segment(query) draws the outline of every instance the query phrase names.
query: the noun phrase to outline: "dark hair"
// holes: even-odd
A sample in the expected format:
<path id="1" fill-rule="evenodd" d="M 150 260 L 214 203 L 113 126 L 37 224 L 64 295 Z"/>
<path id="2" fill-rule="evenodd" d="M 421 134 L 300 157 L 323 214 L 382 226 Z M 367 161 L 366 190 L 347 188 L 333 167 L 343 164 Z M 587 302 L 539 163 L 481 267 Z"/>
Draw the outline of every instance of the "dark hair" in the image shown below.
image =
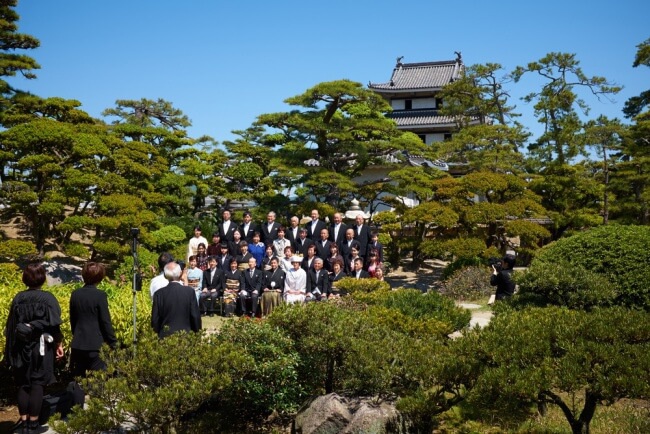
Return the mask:
<path id="1" fill-rule="evenodd" d="M 201 227 L 198 225 L 197 224 L 194 228 L 195 232 L 196 230 L 201 231 L 202 231 Z"/>
<path id="2" fill-rule="evenodd" d="M 285 226 L 281 226 L 279 227 L 277 232 L 281 232 L 280 231 L 287 233 L 286 232 Z"/>
<path id="3" fill-rule="evenodd" d="M 220 244 L 220 249 L 227 249 L 229 248 L 227 244 L 223 243 Z"/>
<path id="4" fill-rule="evenodd" d="M 239 244 L 240 247 L 244 247 L 244 246 L 248 247 L 248 243 L 246 241 L 242 240 Z"/>
<path id="5" fill-rule="evenodd" d="M 85 284 L 93 285 L 101 282 L 104 278 L 106 274 L 105 266 L 101 263 L 93 262 L 87 262 L 84 266 L 82 270 L 82 277 Z"/>
<path id="6" fill-rule="evenodd" d="M 230 261 L 229 264 L 236 263 L 238 263 L 237 259 L 233 257 Z"/>
<path id="7" fill-rule="evenodd" d="M 190 262 L 194 260 L 197 260 L 197 256 L 195 255 L 191 255 L 190 257 L 189 255 L 188 261 Z M 209 258 L 208 259 L 209 261 Z"/>
<path id="8" fill-rule="evenodd" d="M 243 211 L 243 216 L 251 216 L 251 213 L 249 211 L 245 211 L 244 213 Z"/>
<path id="9" fill-rule="evenodd" d="M 256 236 L 261 238 L 261 235 L 259 231 L 255 231 L 253 235 L 254 238 Z"/>
<path id="10" fill-rule="evenodd" d="M 46 272 L 44 266 L 40 263 L 29 263 L 23 272 L 22 280 L 24 284 L 30 288 L 36 288 L 40 287 L 45 283 L 46 279 Z"/>
<path id="11" fill-rule="evenodd" d="M 164 269 L 165 265 L 171 262 L 173 262 L 173 257 L 170 253 L 166 252 L 164 252 L 159 256 L 158 261 L 158 265 L 161 272 L 165 270 Z"/>
<path id="12" fill-rule="evenodd" d="M 503 262 L 507 264 L 508 265 L 508 269 L 512 269 L 514 267 L 515 263 L 515 257 L 512 255 L 508 254 L 503 257 Z"/>
<path id="13" fill-rule="evenodd" d="M 343 262 L 339 259 L 338 258 L 331 262 L 332 267 L 337 264 L 342 268 L 344 268 L 344 266 Z"/>
<path id="14" fill-rule="evenodd" d="M 220 234 L 217 232 L 216 232 L 212 234 L 212 238 L 216 237 L 220 238 Z"/>

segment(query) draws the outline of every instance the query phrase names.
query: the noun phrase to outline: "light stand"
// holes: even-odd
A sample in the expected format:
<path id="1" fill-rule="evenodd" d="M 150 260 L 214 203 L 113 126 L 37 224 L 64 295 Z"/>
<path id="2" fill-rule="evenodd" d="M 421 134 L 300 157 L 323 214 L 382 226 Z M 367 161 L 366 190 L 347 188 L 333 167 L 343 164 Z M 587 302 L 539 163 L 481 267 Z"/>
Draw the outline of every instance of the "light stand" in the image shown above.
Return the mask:
<path id="1" fill-rule="evenodd" d="M 140 232 L 138 228 L 131 228 L 131 235 L 132 239 L 131 250 L 133 258 L 133 267 L 132 271 L 133 277 L 132 283 L 133 305 L 133 351 L 135 356 L 137 342 L 137 292 L 142 290 L 142 277 L 139 271 L 139 263 L 137 251 L 138 245 L 138 236 Z"/>

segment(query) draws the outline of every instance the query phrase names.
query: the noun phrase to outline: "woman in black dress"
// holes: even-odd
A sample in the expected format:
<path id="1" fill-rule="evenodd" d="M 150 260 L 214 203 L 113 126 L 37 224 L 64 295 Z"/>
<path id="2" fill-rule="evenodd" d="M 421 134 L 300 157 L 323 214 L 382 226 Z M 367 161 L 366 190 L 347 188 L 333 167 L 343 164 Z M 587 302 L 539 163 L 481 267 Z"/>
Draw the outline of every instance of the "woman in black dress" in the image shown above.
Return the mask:
<path id="1" fill-rule="evenodd" d="M 98 356 L 103 342 L 112 348 L 116 348 L 117 340 L 112 325 L 106 293 L 95 286 L 105 278 L 105 268 L 103 264 L 94 262 L 87 262 L 82 269 L 82 275 L 84 286 L 72 292 L 70 300 L 70 318 L 73 337 L 71 345 L 71 366 L 73 375 L 85 377 L 87 371 L 106 369 L 106 363 Z"/>
<path id="2" fill-rule="evenodd" d="M 26 266 L 21 280 L 29 288 L 17 294 L 12 301 L 7 320 L 5 331 L 5 359 L 12 366 L 15 380 L 18 387 L 18 407 L 22 432 L 27 433 L 40 427 L 38 420 L 42 404 L 44 386 L 54 383 L 54 361 L 64 356 L 60 326 L 62 321 L 60 305 L 52 294 L 40 289 L 46 279 L 46 272 L 41 264 L 33 263 Z"/>

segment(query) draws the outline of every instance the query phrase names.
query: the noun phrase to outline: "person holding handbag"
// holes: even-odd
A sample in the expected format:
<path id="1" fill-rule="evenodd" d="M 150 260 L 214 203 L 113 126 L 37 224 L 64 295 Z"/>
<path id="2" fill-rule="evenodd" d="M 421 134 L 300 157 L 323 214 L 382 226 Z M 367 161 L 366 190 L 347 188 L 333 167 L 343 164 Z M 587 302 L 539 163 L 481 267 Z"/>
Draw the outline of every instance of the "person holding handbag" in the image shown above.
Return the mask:
<path id="1" fill-rule="evenodd" d="M 10 364 L 18 390 L 18 410 L 21 418 L 13 429 L 24 433 L 37 432 L 40 427 L 38 419 L 42 407 L 44 387 L 55 382 L 53 361 L 64 358 L 64 351 L 62 343 L 63 336 L 60 329 L 61 321 L 61 308 L 55 297 L 51 293 L 40 289 L 47 279 L 45 269 L 41 263 L 29 263 L 23 272 L 22 281 L 29 288 L 20 292 L 13 298 L 9 311 L 5 331 L 5 361 Z"/>

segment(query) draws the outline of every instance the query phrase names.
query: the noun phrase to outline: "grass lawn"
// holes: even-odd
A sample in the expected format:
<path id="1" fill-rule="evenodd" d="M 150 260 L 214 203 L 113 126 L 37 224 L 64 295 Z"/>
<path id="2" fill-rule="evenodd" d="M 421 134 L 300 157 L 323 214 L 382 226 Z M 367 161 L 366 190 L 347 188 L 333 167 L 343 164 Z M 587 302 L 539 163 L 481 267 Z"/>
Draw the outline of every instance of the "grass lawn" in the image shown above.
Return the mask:
<path id="1" fill-rule="evenodd" d="M 202 328 L 210 332 L 215 332 L 219 330 L 222 326 L 224 324 L 228 321 L 232 321 L 238 318 L 236 317 L 228 318 L 216 315 L 211 317 L 209 316 L 204 316 L 201 318 L 202 322 Z"/>

